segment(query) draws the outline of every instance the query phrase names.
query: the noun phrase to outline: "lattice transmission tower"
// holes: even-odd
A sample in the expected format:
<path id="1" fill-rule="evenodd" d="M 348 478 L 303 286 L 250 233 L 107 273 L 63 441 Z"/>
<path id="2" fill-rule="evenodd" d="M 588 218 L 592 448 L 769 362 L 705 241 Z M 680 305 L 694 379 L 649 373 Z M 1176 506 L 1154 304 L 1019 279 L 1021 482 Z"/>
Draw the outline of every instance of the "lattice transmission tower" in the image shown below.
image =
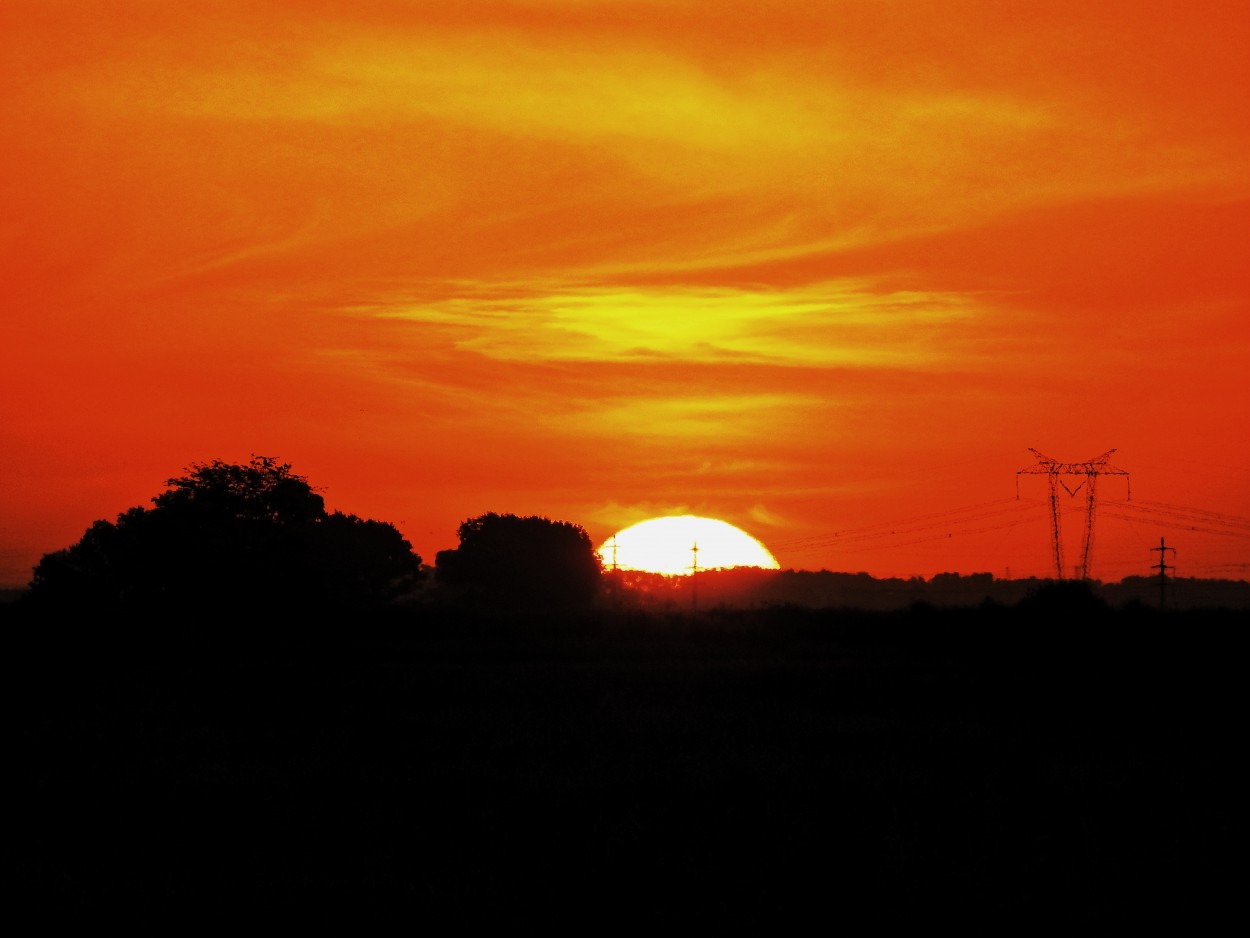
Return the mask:
<path id="1" fill-rule="evenodd" d="M 1024 475 L 1047 475 L 1052 536 L 1052 546 L 1057 578 L 1064 579 L 1064 557 L 1060 513 L 1060 488 L 1070 497 L 1076 497 L 1083 489 L 1085 493 L 1085 521 L 1081 561 L 1077 568 L 1080 580 L 1088 579 L 1094 536 L 1097 499 L 1097 478 L 1103 475 L 1125 475 L 1127 486 L 1129 473 L 1108 463 L 1108 459 L 1116 450 L 1112 449 L 1098 457 L 1084 462 L 1066 463 L 1048 457 L 1034 449 L 1028 448 L 1038 461 L 1035 465 L 1017 471 L 1017 498 L 1019 498 L 1019 476 Z M 1080 478 L 1079 482 L 1070 486 L 1064 477 Z M 1127 496 L 1131 499 L 1131 488 Z"/>

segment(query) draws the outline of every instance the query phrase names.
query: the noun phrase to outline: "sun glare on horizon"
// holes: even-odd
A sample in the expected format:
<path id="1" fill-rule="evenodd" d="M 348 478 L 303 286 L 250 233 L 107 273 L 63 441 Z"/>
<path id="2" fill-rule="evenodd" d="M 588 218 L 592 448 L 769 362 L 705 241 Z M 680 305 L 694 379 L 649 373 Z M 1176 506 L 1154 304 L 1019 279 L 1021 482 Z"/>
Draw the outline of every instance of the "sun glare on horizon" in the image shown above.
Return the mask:
<path id="1" fill-rule="evenodd" d="M 607 539 L 598 550 L 605 567 L 673 575 L 688 575 L 697 570 L 738 567 L 779 568 L 778 562 L 761 542 L 735 526 L 717 519 L 688 515 L 649 519 L 625 528 Z"/>

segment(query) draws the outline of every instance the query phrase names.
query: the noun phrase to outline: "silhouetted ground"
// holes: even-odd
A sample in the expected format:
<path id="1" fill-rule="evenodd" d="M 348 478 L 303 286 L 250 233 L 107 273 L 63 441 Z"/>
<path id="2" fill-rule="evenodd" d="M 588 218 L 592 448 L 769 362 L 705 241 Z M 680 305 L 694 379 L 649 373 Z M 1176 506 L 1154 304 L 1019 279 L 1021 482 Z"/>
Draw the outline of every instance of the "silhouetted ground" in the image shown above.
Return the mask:
<path id="1" fill-rule="evenodd" d="M 602 928 L 677 926 L 793 927 L 950 921 L 969 926 L 1051 922 L 1071 927 L 1177 918 L 1193 923 L 1233 906 L 1241 891 L 1242 617 L 1218 611 L 1169 615 L 1096 609 L 1074 614 L 1046 607 L 868 614 L 785 609 L 661 616 L 508 619 L 429 611 L 308 634 L 290 624 L 158 627 L 28 622 L 5 614 L 11 791 L 6 880 L 46 927 L 59 919 L 118 920 L 136 926 L 283 921 Z"/>

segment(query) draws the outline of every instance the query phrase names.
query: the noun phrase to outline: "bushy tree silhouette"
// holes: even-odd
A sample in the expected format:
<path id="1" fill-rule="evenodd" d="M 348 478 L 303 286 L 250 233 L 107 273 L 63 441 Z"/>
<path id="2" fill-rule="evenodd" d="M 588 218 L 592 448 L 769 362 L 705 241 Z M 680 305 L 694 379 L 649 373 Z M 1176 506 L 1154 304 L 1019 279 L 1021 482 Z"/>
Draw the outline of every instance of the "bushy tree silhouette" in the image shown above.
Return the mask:
<path id="1" fill-rule="evenodd" d="M 255 456 L 244 466 L 219 460 L 191 465 L 184 476 L 168 479 L 166 491 L 152 499 L 154 508 L 135 507 L 119 515 L 115 523 L 96 521 L 76 545 L 44 556 L 35 569 L 28 593 L 31 604 L 137 611 L 238 614 L 368 606 L 388 603 L 410 589 L 419 575 L 421 560 L 393 525 L 337 512 L 327 514 L 323 499 L 304 478 L 273 457 Z"/>
<path id="2" fill-rule="evenodd" d="M 1102 615 L 1110 611 L 1110 605 L 1098 593 L 1094 583 L 1082 580 L 1052 580 L 1044 581 L 1018 602 L 1016 607 L 1019 612 L 1043 617 L 1047 616 L 1060 618 L 1065 622 L 1083 622 L 1085 617 Z"/>
<path id="3" fill-rule="evenodd" d="M 586 531 L 579 525 L 538 516 L 489 513 L 464 521 L 459 528 L 459 547 L 436 554 L 437 581 L 464 601 L 497 607 L 526 608 L 568 608 L 588 605 L 599 590 L 602 565 Z"/>

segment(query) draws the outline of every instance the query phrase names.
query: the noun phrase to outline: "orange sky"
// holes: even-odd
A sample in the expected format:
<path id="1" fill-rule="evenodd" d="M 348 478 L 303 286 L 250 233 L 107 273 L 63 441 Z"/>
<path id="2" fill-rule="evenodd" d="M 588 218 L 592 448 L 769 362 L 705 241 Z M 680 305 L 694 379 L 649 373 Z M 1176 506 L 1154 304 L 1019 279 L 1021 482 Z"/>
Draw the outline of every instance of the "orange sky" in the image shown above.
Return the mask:
<path id="1" fill-rule="evenodd" d="M 784 567 L 927 577 L 945 571 L 1047 576 L 1052 572 L 1044 478 L 1015 474 L 1034 462 L 1028 447 L 1067 462 L 1105 453 L 1131 477 L 1103 479 L 1093 570 L 1102 579 L 1149 573 L 1164 535 L 1180 576 L 1250 577 L 1250 13 L 1243 2 L 1045 2 L 562 0 L 317 3 L 7 0 L 0 8 L 2 315 L 0 326 L 0 585 L 24 585 L 40 555 L 75 542 L 91 522 L 146 503 L 191 462 L 277 455 L 322 488 L 329 507 L 395 523 L 427 561 L 454 542 L 460 520 L 491 510 L 581 522 L 597 541 L 644 517 L 685 511 L 728 520 L 763 540 Z M 1072 499 L 1065 552 L 1079 555 L 1081 501 Z"/>

